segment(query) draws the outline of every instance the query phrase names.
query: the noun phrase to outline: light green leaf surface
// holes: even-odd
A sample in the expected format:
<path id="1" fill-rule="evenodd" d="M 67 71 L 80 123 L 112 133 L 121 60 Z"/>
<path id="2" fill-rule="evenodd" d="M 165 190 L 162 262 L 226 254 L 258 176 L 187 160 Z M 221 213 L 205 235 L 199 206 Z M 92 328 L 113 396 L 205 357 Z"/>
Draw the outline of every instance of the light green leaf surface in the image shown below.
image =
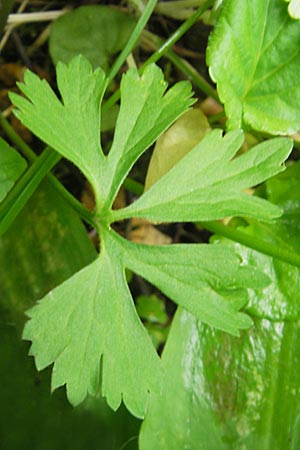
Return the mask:
<path id="1" fill-rule="evenodd" d="M 290 134 L 297 131 L 300 127 L 300 88 L 298 75 L 300 68 L 300 28 L 298 22 L 289 17 L 285 1 L 280 0 L 223 0 L 221 13 L 216 26 L 210 37 L 207 53 L 207 60 L 211 77 L 217 83 L 218 91 L 220 98 L 225 105 L 229 129 L 242 128 L 247 125 L 257 130 L 275 134 Z"/>
<path id="2" fill-rule="evenodd" d="M 148 66 L 140 78 L 137 69 L 131 69 L 123 76 L 121 84 L 121 104 L 112 147 L 107 159 L 102 152 L 100 142 L 100 105 L 106 85 L 103 72 L 100 68 L 93 72 L 89 62 L 81 56 L 77 56 L 67 65 L 57 64 L 57 81 L 64 105 L 58 99 L 45 80 L 41 81 L 33 72 L 27 71 L 25 77 L 25 84 L 19 84 L 20 89 L 27 96 L 28 100 L 11 92 L 10 98 L 17 107 L 16 116 L 40 138 L 79 167 L 92 184 L 95 191 L 98 210 L 111 205 L 124 179 L 136 160 L 157 138 L 167 128 L 194 102 L 189 82 L 179 82 L 165 93 L 168 84 L 164 81 L 162 71 L 155 65 Z"/>
<path id="3" fill-rule="evenodd" d="M 16 181 L 25 170 L 27 165 L 26 161 L 22 157 L 18 152 L 11 147 L 0 137 L 0 201 L 2 201 L 5 197 Z"/>
<path id="4" fill-rule="evenodd" d="M 240 147 L 243 141 L 243 133 L 239 130 L 229 132 L 223 138 L 221 130 L 213 130 L 166 174 L 134 203 L 128 207 L 113 213 L 112 217 L 116 219 L 125 218 L 136 216 L 158 221 L 198 221 L 218 219 L 239 214 L 264 220 L 269 220 L 282 214 L 279 208 L 259 198 L 242 193 L 242 190 L 253 186 L 284 169 L 282 163 L 288 156 L 292 148 L 292 141 L 286 138 L 278 138 L 261 143 L 240 156 L 232 159 Z"/>
<path id="5" fill-rule="evenodd" d="M 149 390 L 158 390 L 160 373 L 159 358 L 147 333 L 137 315 L 125 278 L 125 273 L 120 254 L 115 254 L 114 249 L 107 250 L 109 244 L 108 240 L 98 259 L 52 291 L 36 306 L 27 312 L 31 320 L 26 324 L 23 335 L 24 339 L 33 341 L 30 352 L 35 358 L 38 371 L 53 363 L 52 390 L 66 384 L 68 398 L 73 405 L 77 405 L 84 400 L 87 394 L 95 395 L 102 384 L 102 392 L 112 409 L 118 409 L 122 399 L 130 411 L 138 417 L 143 417 L 146 412 Z M 100 381 L 100 360 L 102 356 L 102 383 Z"/>
<path id="6" fill-rule="evenodd" d="M 241 266 L 239 258 L 225 246 L 197 245 L 171 245 L 159 246 L 139 245 L 126 241 L 115 234 L 115 238 L 124 253 L 124 260 L 127 267 L 153 284 L 174 301 L 192 313 L 199 319 L 210 325 L 235 335 L 239 335 L 239 329 L 248 328 L 251 324 L 249 317 L 238 311 L 247 303 L 247 294 L 245 288 L 252 286 L 265 286 L 268 282 L 268 278 L 255 271 Z"/>
<path id="7" fill-rule="evenodd" d="M 89 60 L 93 68 L 101 67 L 106 73 L 110 60 L 110 58 L 121 50 L 125 45 L 135 25 L 135 20 L 130 16 L 119 10 L 101 5 L 91 5 L 78 8 L 60 17 L 52 24 L 49 42 L 49 46 L 51 57 L 56 65 L 59 61 L 67 63 L 74 57 L 81 54 Z"/>
<path id="8" fill-rule="evenodd" d="M 237 339 L 202 325 L 194 316 L 179 308 L 174 318 L 168 340 L 162 356 L 162 365 L 166 375 L 160 394 L 151 395 L 148 412 L 140 433 L 140 450 L 170 449 L 175 450 L 256 450 L 285 449 L 298 450 L 300 445 L 299 402 L 300 381 L 299 370 L 299 345 L 300 331 L 299 322 L 300 270 L 296 268 L 238 244 L 216 237 L 214 241 L 235 249 L 248 269 L 253 268 L 264 273 L 271 279 L 271 283 L 263 288 L 255 287 L 248 290 L 250 297 L 246 310 L 254 320 L 254 326 L 245 332 Z M 300 250 L 299 226 L 300 222 L 300 162 L 292 165 L 283 173 L 269 180 L 266 186 L 267 198 L 284 207 L 284 214 L 274 225 L 253 223 L 243 231 L 272 242 L 274 245 L 291 247 L 296 251 Z"/>
<path id="9" fill-rule="evenodd" d="M 94 187 L 97 185 L 100 174 L 101 164 L 104 160 L 100 142 L 100 106 L 106 85 L 104 73 L 100 68 L 93 72 L 89 62 L 84 58 L 79 56 L 71 61 L 68 65 L 58 64 L 57 71 L 57 82 L 62 99 L 62 103 L 57 97 L 52 90 L 46 80 L 41 80 L 30 71 L 26 71 L 24 84 L 19 83 L 19 88 L 26 95 L 27 99 L 11 92 L 10 97 L 18 109 L 15 113 L 24 125 L 55 150 L 78 166 Z"/>

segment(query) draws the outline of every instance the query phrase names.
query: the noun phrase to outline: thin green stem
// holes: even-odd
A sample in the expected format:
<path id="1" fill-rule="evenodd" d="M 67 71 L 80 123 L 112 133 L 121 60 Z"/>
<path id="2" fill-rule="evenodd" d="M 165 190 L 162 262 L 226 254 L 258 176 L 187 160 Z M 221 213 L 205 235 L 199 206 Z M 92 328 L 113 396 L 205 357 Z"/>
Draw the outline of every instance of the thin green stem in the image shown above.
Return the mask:
<path id="1" fill-rule="evenodd" d="M 56 177 L 49 173 L 47 177 L 51 183 L 53 187 L 57 190 L 67 202 L 78 214 L 83 220 L 94 228 L 96 228 L 96 224 L 94 218 L 94 214 L 82 205 L 83 204 L 79 201 L 66 189 L 64 187 Z"/>
<path id="2" fill-rule="evenodd" d="M 24 141 L 15 131 L 14 129 L 4 117 L 1 113 L 0 115 L 0 125 L 3 130 L 12 143 L 18 148 L 28 161 L 28 162 L 32 162 L 36 160 L 36 155 L 33 151 Z"/>
<path id="3" fill-rule="evenodd" d="M 208 0 L 178 28 L 168 40 L 166 40 L 164 44 L 154 53 L 147 60 L 141 67 L 142 71 L 148 65 L 156 62 L 181 38 L 197 21 L 208 8 L 214 4 L 214 0 Z"/>
<path id="4" fill-rule="evenodd" d="M 190 78 L 194 85 L 198 87 L 199 90 L 203 92 L 208 96 L 212 97 L 215 101 L 221 104 L 220 100 L 217 93 L 213 87 L 206 81 L 204 77 L 199 74 L 188 62 L 181 58 L 175 53 L 169 50 L 166 54 L 166 57 L 182 72 L 189 78 Z"/>
<path id="5" fill-rule="evenodd" d="M 209 7 L 213 5 L 214 1 L 212 0 L 207 0 L 205 4 L 198 9 L 194 14 L 181 25 L 169 39 L 165 41 L 157 51 L 150 56 L 144 64 L 140 67 L 139 72 L 141 74 L 147 66 L 152 63 L 157 62 L 161 57 L 165 55 L 168 50 L 176 43 L 201 16 Z M 120 90 L 118 90 L 105 102 L 103 104 L 101 109 L 102 113 L 107 110 L 117 102 L 120 98 Z"/>
<path id="6" fill-rule="evenodd" d="M 235 242 L 241 243 L 241 244 L 258 251 L 269 256 L 276 258 L 284 262 L 288 263 L 292 265 L 300 268 L 300 255 L 277 246 L 275 246 L 261 239 L 257 236 L 251 236 L 240 230 L 223 224 L 220 222 L 202 222 L 198 224 L 198 225 L 214 233 L 225 237 Z"/>
<path id="7" fill-rule="evenodd" d="M 48 147 L 44 151 L 29 168 L 25 173 L 12 191 L 7 196 L 2 203 L 0 209 L 0 236 L 6 231 L 17 216 L 28 200 L 37 188 L 45 176 L 60 159 L 61 156 Z"/>
<path id="8" fill-rule="evenodd" d="M 136 195 L 142 195 L 144 191 L 144 185 L 136 181 L 129 177 L 127 177 L 124 182 L 123 184 L 124 188 Z"/>
<path id="9" fill-rule="evenodd" d="M 157 0 L 149 0 L 141 16 L 128 41 L 126 45 L 122 51 L 113 65 L 108 75 L 108 83 L 113 80 L 116 75 L 124 63 L 127 57 L 131 52 L 139 38 L 149 19 L 157 3 Z"/>

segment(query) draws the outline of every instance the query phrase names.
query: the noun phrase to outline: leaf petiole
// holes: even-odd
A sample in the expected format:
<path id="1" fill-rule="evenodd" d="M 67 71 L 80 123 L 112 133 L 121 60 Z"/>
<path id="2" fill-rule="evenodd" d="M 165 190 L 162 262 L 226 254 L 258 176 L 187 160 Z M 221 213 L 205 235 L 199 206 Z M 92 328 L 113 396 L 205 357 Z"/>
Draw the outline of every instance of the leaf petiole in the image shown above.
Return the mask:
<path id="1" fill-rule="evenodd" d="M 240 230 L 233 227 L 227 226 L 220 222 L 214 221 L 208 221 L 199 223 L 197 225 L 219 235 L 258 251 L 262 253 L 292 265 L 300 268 L 300 255 L 297 254 L 284 249 L 281 247 L 273 245 L 261 239 L 257 236 L 253 237 Z"/>

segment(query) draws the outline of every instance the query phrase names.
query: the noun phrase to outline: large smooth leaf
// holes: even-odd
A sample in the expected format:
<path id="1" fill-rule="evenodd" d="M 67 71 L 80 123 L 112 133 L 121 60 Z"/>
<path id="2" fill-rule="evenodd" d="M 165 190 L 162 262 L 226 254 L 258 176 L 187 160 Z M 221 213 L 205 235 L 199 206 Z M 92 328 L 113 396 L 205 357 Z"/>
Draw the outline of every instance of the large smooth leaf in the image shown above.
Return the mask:
<path id="1" fill-rule="evenodd" d="M 0 201 L 2 201 L 5 197 L 16 181 L 24 171 L 27 166 L 26 162 L 18 152 L 11 147 L 0 137 Z"/>
<path id="2" fill-rule="evenodd" d="M 90 62 L 93 68 L 101 67 L 105 71 L 107 70 L 111 57 L 123 49 L 135 25 L 135 20 L 130 16 L 121 11 L 106 6 L 98 5 L 90 5 L 78 8 L 62 16 L 55 21 L 52 26 L 49 41 L 50 54 L 55 64 L 59 62 L 68 63 L 71 59 L 79 54 L 84 55 Z"/>
<path id="3" fill-rule="evenodd" d="M 222 10 L 216 26 L 210 37 L 207 53 L 207 60 L 211 77 L 217 84 L 219 96 L 224 103 L 227 116 L 229 130 L 246 126 L 273 134 L 290 134 L 297 131 L 300 127 L 300 89 L 298 75 L 300 68 L 300 23 L 289 17 L 286 4 L 283 0 L 224 0 L 222 4 Z"/>
<path id="4" fill-rule="evenodd" d="M 199 335 L 198 323 L 194 316 L 180 307 L 175 316 L 166 346 L 163 353 L 162 362 L 166 374 L 161 395 L 152 394 L 148 413 L 141 429 L 139 440 L 139 450 L 148 450 L 165 449 L 180 450 L 184 449 L 191 450 L 227 450 L 227 446 L 222 441 L 222 436 L 210 400 L 210 396 L 205 395 L 203 379 L 203 365 L 201 347 L 202 341 Z"/>
<path id="5" fill-rule="evenodd" d="M 240 192 L 261 182 L 269 177 L 283 170 L 285 166 L 281 164 L 289 154 L 292 148 L 292 141 L 285 138 L 278 138 L 261 143 L 240 156 L 232 159 L 240 147 L 243 141 L 243 133 L 239 130 L 229 132 L 223 138 L 221 130 L 213 130 L 196 146 L 134 203 L 128 207 L 113 213 L 112 217 L 116 219 L 132 217 L 143 217 L 157 221 L 198 221 L 219 219 L 227 216 L 239 214 L 264 220 L 269 220 L 281 214 L 278 208 L 262 199 Z"/>
<path id="6" fill-rule="evenodd" d="M 292 450 L 298 450 L 300 445 L 299 408 L 298 392 L 300 384 L 299 369 L 300 359 L 298 345 L 300 336 L 299 321 L 275 321 L 264 319 L 254 319 L 254 327 L 246 332 L 238 339 L 204 326 L 184 310 L 178 310 L 162 358 L 162 363 L 167 375 L 160 395 L 151 395 L 148 413 L 142 427 L 140 437 L 140 450 L 155 450 L 159 448 L 177 450 L 244 450 L 281 450 L 285 448 Z"/>

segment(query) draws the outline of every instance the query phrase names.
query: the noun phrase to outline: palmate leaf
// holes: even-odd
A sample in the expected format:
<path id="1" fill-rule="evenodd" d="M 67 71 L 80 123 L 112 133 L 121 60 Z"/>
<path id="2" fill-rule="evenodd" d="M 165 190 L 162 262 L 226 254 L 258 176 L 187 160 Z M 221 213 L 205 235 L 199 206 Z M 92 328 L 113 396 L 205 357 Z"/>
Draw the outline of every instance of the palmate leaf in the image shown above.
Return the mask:
<path id="1" fill-rule="evenodd" d="M 241 128 L 246 125 L 258 130 L 274 134 L 290 134 L 297 131 L 300 127 L 300 87 L 298 77 L 300 66 L 300 27 L 298 22 L 289 17 L 286 4 L 283 0 L 223 0 L 222 9 L 215 29 L 210 37 L 207 54 L 207 60 L 212 79 L 217 83 L 219 96 L 224 103 L 228 119 L 228 125 L 229 129 Z"/>
<path id="2" fill-rule="evenodd" d="M 140 78 L 136 69 L 129 70 L 122 79 L 121 88 L 121 105 L 112 148 L 108 158 L 104 156 L 100 143 L 100 106 L 106 85 L 105 74 L 100 68 L 93 72 L 90 64 L 83 56 L 77 56 L 67 65 L 61 63 L 57 64 L 57 84 L 62 97 L 62 103 L 56 96 L 46 81 L 40 79 L 30 71 L 26 72 L 24 84 L 19 83 L 19 87 L 28 99 L 13 93 L 10 94 L 11 101 L 19 108 L 15 113 L 22 123 L 33 131 L 36 135 L 61 154 L 76 164 L 92 184 L 98 201 L 98 206 L 112 202 L 122 181 L 136 160 L 158 137 L 168 127 L 194 102 L 190 84 L 186 82 L 178 83 L 165 94 L 167 86 L 160 69 L 154 65 L 149 66 Z"/>
<path id="3" fill-rule="evenodd" d="M 100 389 L 114 410 L 118 407 L 122 399 L 133 414 L 142 418 L 146 413 L 149 392 L 158 391 L 161 379 L 160 362 L 149 337 L 137 315 L 125 278 L 125 268 L 129 268 L 155 285 L 206 323 L 236 335 L 251 324 L 249 318 L 239 311 L 247 302 L 246 289 L 254 285 L 263 286 L 267 278 L 244 267 L 234 251 L 223 247 L 194 245 L 146 247 L 127 242 L 112 231 L 110 224 L 122 216 L 127 217 L 144 213 L 169 220 L 207 219 L 249 211 L 253 217 L 270 219 L 280 214 L 280 209 L 267 203 L 235 191 L 249 187 L 282 170 L 282 162 L 291 150 L 291 140 L 282 138 L 260 145 L 244 155 L 232 160 L 243 139 L 241 130 L 223 137 L 220 131 L 212 132 L 133 205 L 118 212 L 109 210 L 124 179 L 137 159 L 193 102 L 189 83 L 181 82 L 168 90 L 161 71 L 156 65 L 149 66 L 140 78 L 136 69 L 130 69 L 121 81 L 121 106 L 111 150 L 106 157 L 102 152 L 100 142 L 100 103 L 106 81 L 101 70 L 93 72 L 88 62 L 79 55 L 67 65 L 60 64 L 57 68 L 58 84 L 63 101 L 58 99 L 45 81 L 41 81 L 33 74 L 26 74 L 25 85 L 20 86 L 27 99 L 13 94 L 12 99 L 18 108 L 17 117 L 43 140 L 77 165 L 91 182 L 95 190 L 96 206 L 94 218 L 101 241 L 101 251 L 97 259 L 51 292 L 28 313 L 30 319 L 24 328 L 24 338 L 32 341 L 31 353 L 35 356 L 37 367 L 41 369 L 53 363 L 52 389 L 66 384 L 68 397 L 73 404 L 81 402 L 87 394 L 95 394 Z M 183 202 L 174 200 L 173 209 L 165 205 L 173 203 L 172 191 L 178 198 L 183 193 Z M 203 210 L 197 207 L 197 194 Z M 191 203 L 196 212 L 193 217 Z"/>
<path id="4" fill-rule="evenodd" d="M 16 181 L 24 171 L 26 169 L 27 163 L 17 151 L 12 148 L 0 137 L 0 201 L 2 201 L 5 197 Z"/>
<path id="5" fill-rule="evenodd" d="M 251 187 L 261 182 L 284 169 L 282 163 L 290 153 L 292 146 L 292 141 L 285 138 L 279 138 L 267 141 L 256 146 L 246 153 L 232 160 L 243 141 L 243 134 L 241 130 L 229 132 L 223 138 L 221 130 L 215 130 L 210 133 L 166 174 L 159 180 L 133 204 L 126 208 L 113 212 L 112 217 L 116 219 L 125 218 L 136 216 L 158 221 L 198 221 L 218 219 L 239 214 L 266 220 L 274 218 L 281 214 L 281 209 L 259 198 L 242 193 L 241 190 Z"/>
<path id="6" fill-rule="evenodd" d="M 100 360 L 102 355 L 102 391 L 112 409 L 117 409 L 123 399 L 128 409 L 136 416 L 143 417 L 146 411 L 148 394 L 150 390 L 158 391 L 160 372 L 159 360 L 150 338 L 139 319 L 126 283 L 124 268 L 119 254 L 109 247 L 109 237 L 98 259 L 48 294 L 38 305 L 27 313 L 31 319 L 25 327 L 23 338 L 33 341 L 30 353 L 35 355 L 36 366 L 40 370 L 54 362 L 52 381 L 52 390 L 67 383 L 67 394 L 71 404 L 76 405 L 83 401 L 88 393 L 94 395 L 99 391 L 100 381 Z"/>

